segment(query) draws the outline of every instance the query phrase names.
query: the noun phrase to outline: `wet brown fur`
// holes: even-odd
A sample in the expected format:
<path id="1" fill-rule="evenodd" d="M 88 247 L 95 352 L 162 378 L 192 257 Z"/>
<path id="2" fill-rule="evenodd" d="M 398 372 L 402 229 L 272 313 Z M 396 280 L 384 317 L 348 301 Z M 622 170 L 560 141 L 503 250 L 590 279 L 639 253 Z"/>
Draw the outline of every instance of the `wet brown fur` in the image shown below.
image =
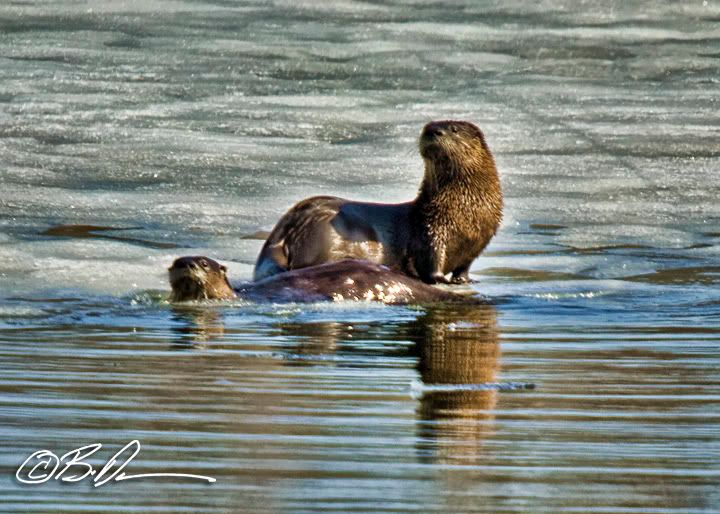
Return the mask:
<path id="1" fill-rule="evenodd" d="M 235 290 L 230 287 L 224 266 L 202 255 L 178 258 L 169 269 L 172 292 L 170 301 L 207 300 L 220 300 L 238 298 L 261 302 L 304 302 L 350 300 L 365 301 L 377 301 L 390 304 L 448 303 L 452 302 L 475 303 L 475 298 L 445 291 L 425 284 L 418 280 L 384 266 L 365 261 L 345 260 L 281 273 L 256 282 L 244 284 Z"/>
<path id="2" fill-rule="evenodd" d="M 419 142 L 420 153 L 425 163 L 425 174 L 416 199 L 410 202 L 395 204 L 357 202 L 335 197 L 323 196 L 308 198 L 293 206 L 278 222 L 263 247 L 256 263 L 254 277 L 258 280 L 286 271 L 349 258 L 364 259 L 389 266 L 429 283 L 468 282 L 468 270 L 472 262 L 485 248 L 498 229 L 502 216 L 503 199 L 500 183 L 493 158 L 480 130 L 472 123 L 461 121 L 435 121 L 427 124 L 422 131 Z"/>
<path id="3" fill-rule="evenodd" d="M 215 261 L 203 256 L 185 256 L 175 260 L 168 270 L 170 283 L 172 290 L 170 300 L 176 302 L 183 301 L 219 299 L 234 299 L 236 295 L 227 278 L 227 268 Z"/>

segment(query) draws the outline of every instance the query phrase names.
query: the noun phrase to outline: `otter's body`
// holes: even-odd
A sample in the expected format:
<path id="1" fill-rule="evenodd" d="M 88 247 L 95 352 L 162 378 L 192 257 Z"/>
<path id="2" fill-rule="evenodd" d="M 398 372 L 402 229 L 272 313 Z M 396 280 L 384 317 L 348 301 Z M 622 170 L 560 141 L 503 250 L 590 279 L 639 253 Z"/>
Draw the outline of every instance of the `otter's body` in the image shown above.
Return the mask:
<path id="1" fill-rule="evenodd" d="M 266 241 L 255 266 L 254 279 L 260 280 L 278 273 L 345 259 L 361 259 L 399 269 L 403 269 L 411 234 L 406 229 L 410 224 L 413 203 L 385 204 L 358 202 L 330 196 L 319 196 L 303 200 L 290 209 L 278 223 Z"/>
<path id="2" fill-rule="evenodd" d="M 470 301 L 469 297 L 441 290 L 385 266 L 365 261 L 347 259 L 285 272 L 245 285 L 238 289 L 239 296 L 255 300 L 280 302 L 337 301 L 345 300 L 356 301 L 377 301 L 390 304 L 421 304 L 425 303 Z"/>
<path id="3" fill-rule="evenodd" d="M 364 261 L 346 260 L 309 267 L 278 274 L 256 282 L 246 283 L 233 290 L 228 283 L 225 267 L 206 257 L 195 256 L 178 258 L 169 269 L 172 301 L 183 301 L 203 299 L 226 299 L 239 298 L 260 302 L 306 302 L 352 300 L 359 301 L 377 301 L 390 304 L 457 302 L 475 302 L 475 299 L 435 288 L 385 266 Z"/>
<path id="4" fill-rule="evenodd" d="M 502 218 L 502 192 L 493 159 L 480 130 L 471 123 L 459 121 L 443 121 L 426 124 L 420 138 L 420 152 L 425 162 L 425 175 L 418 195 L 414 201 L 397 204 L 383 204 L 351 201 L 336 197 L 320 196 L 303 200 L 290 209 L 276 225 L 264 245 L 255 266 L 254 278 L 258 280 L 286 271 L 344 259 L 362 259 L 391 267 L 428 283 L 448 283 L 447 274 L 452 274 L 452 282 L 467 282 L 470 264 L 484 249 L 496 232 Z"/>

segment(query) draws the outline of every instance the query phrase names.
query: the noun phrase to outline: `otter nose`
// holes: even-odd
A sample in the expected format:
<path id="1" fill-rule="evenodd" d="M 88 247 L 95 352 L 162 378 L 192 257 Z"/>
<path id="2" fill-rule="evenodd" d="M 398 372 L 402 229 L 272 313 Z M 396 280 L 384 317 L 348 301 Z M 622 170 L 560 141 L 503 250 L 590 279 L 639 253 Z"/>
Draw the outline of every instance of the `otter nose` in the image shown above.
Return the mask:
<path id="1" fill-rule="evenodd" d="M 438 138 L 444 136 L 447 132 L 448 127 L 446 123 L 440 122 L 432 122 L 425 125 L 423 136 L 429 139 Z"/>
<path id="2" fill-rule="evenodd" d="M 171 268 L 174 269 L 183 269 L 190 268 L 194 266 L 194 262 L 191 259 L 181 258 L 180 259 L 176 259 Z"/>
<path id="3" fill-rule="evenodd" d="M 427 135 L 431 137 L 440 137 L 444 135 L 446 131 L 442 128 L 437 126 L 432 126 L 427 128 Z"/>

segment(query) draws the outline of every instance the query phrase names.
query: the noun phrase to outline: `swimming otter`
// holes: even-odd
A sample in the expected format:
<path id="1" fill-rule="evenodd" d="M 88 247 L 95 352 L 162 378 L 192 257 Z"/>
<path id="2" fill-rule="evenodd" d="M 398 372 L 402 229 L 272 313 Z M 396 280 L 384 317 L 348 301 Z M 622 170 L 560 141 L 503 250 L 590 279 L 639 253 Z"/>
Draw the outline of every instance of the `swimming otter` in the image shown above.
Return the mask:
<path id="1" fill-rule="evenodd" d="M 435 121 L 425 125 L 419 140 L 419 149 L 425 163 L 424 177 L 417 196 L 414 201 L 397 204 L 386 204 L 359 202 L 328 196 L 313 197 L 303 200 L 291 208 L 279 221 L 264 244 L 255 266 L 254 279 L 258 280 L 286 271 L 344 259 L 364 259 L 389 266 L 428 283 L 463 283 L 469 281 L 468 272 L 471 263 L 483 250 L 497 231 L 502 217 L 502 191 L 493 158 L 480 129 L 471 123 L 463 121 Z M 451 281 L 445 276 L 452 273 Z"/>
<path id="2" fill-rule="evenodd" d="M 247 283 L 234 290 L 228 281 L 226 267 L 211 259 L 203 256 L 189 256 L 176 259 L 169 269 L 170 284 L 172 288 L 170 300 L 174 302 L 207 299 L 227 300 L 239 297 L 253 301 L 268 302 L 305 302 L 347 300 L 377 301 L 390 304 L 453 302 L 475 303 L 475 299 L 435 288 L 385 266 L 364 261 L 346 260 L 281 273 L 257 282 Z"/>
<path id="3" fill-rule="evenodd" d="M 170 300 L 174 302 L 208 299 L 234 299 L 236 295 L 227 278 L 227 268 L 212 259 L 202 256 L 186 256 L 176 259 L 168 270 L 170 283 L 172 290 Z"/>

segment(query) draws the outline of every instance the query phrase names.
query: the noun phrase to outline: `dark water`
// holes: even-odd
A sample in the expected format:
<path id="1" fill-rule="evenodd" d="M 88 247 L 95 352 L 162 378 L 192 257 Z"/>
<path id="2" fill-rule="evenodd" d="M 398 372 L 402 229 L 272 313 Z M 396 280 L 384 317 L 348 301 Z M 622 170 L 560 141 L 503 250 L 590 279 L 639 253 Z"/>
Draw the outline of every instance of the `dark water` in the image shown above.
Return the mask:
<path id="1" fill-rule="evenodd" d="M 717 2 L 533 2 L 284 2 L 180 1 L 6 2 L 0 6 L 0 445 L 0 512 L 383 512 L 720 513 L 720 228 L 719 185 L 720 7 Z M 171 306 L 164 302 L 167 266 L 177 255 L 205 253 L 228 264 L 235 278 L 247 278 L 262 240 L 248 235 L 267 230 L 296 199 L 317 193 L 393 202 L 413 196 L 422 172 L 414 141 L 425 121 L 442 118 L 470 119 L 482 127 L 501 171 L 507 206 L 503 228 L 472 270 L 488 306 L 416 308 L 360 304 Z M 143 445 L 126 473 L 192 473 L 216 478 L 213 484 L 182 478 L 145 478 L 93 487 L 91 478 L 78 483 L 20 484 L 14 474 L 32 452 L 46 448 L 59 455 L 98 442 L 104 447 L 89 460 L 96 469 L 132 439 Z"/>

